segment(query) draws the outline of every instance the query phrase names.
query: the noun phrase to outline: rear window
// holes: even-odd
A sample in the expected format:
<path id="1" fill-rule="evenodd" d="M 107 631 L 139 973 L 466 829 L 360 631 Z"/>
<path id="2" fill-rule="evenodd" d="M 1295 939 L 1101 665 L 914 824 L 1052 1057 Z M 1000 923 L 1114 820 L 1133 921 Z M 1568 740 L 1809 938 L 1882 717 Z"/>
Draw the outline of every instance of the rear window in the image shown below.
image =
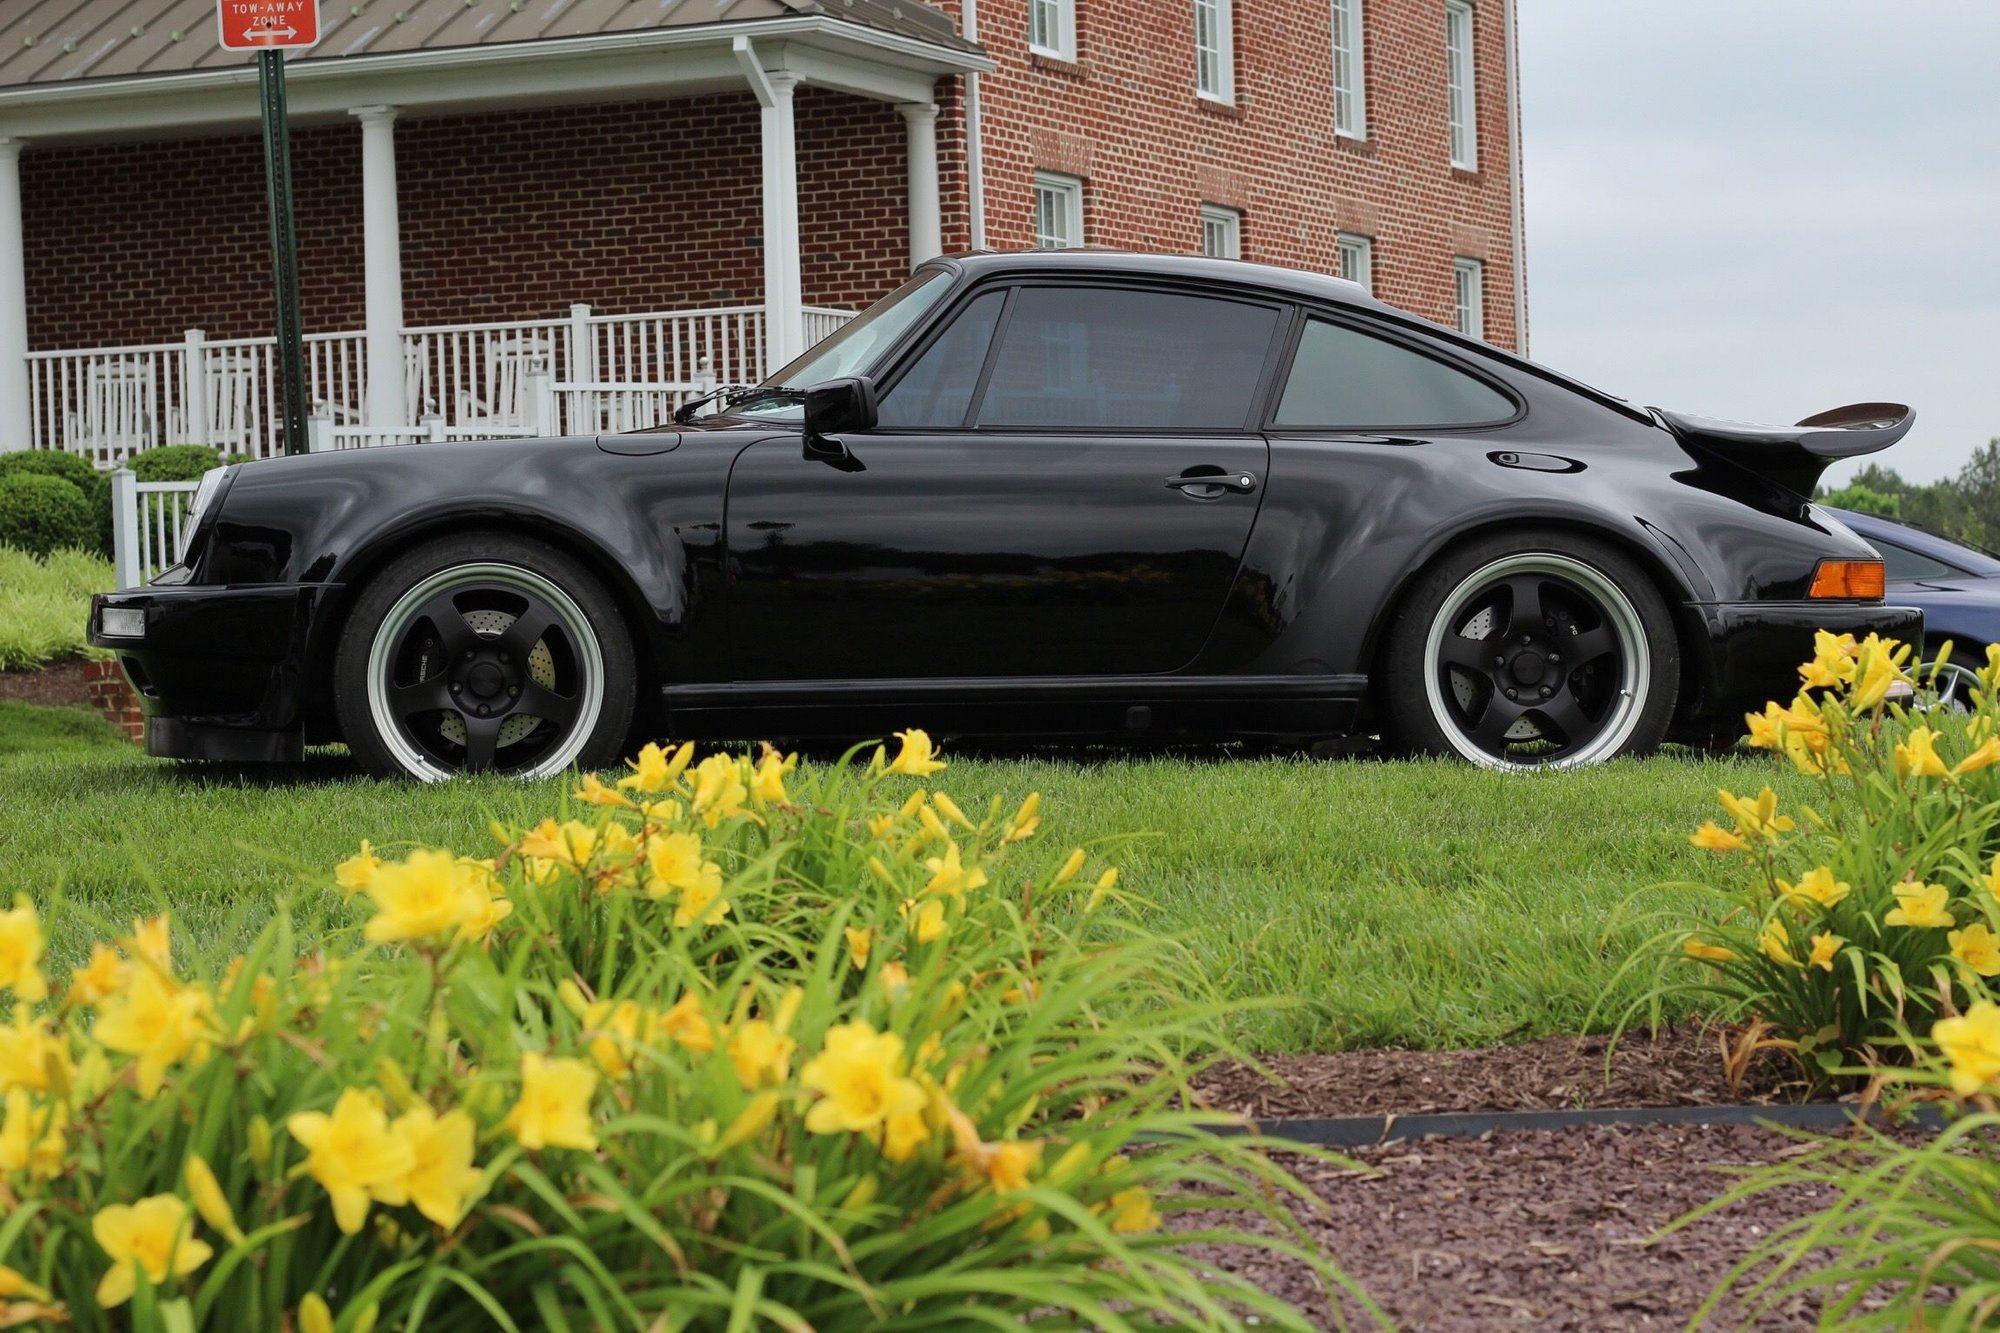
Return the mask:
<path id="1" fill-rule="evenodd" d="M 1400 344 L 1326 321 L 1312 320 L 1306 325 L 1273 421 L 1277 427 L 1404 428 L 1490 424 L 1512 419 L 1517 409 L 1511 399 L 1478 378 Z"/>

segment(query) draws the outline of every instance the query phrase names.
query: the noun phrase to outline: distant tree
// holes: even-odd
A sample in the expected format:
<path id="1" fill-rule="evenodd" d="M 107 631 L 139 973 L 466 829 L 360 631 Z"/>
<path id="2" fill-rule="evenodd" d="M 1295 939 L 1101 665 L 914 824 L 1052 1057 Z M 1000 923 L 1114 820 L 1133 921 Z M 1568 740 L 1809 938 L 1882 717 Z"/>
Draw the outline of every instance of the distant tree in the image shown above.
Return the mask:
<path id="1" fill-rule="evenodd" d="M 1902 498 L 1900 494 L 1885 492 L 1857 482 L 1851 482 L 1848 486 L 1821 495 L 1820 502 L 1833 507 L 1877 515 L 1892 519 L 1901 517 Z"/>
<path id="2" fill-rule="evenodd" d="M 2000 548 L 2000 437 L 1996 437 L 1972 456 L 1955 477 L 1926 484 L 1910 483 L 1894 470 L 1872 463 L 1859 469 L 1844 488 L 1819 494 L 1823 503 L 1881 514 L 1981 548 Z"/>

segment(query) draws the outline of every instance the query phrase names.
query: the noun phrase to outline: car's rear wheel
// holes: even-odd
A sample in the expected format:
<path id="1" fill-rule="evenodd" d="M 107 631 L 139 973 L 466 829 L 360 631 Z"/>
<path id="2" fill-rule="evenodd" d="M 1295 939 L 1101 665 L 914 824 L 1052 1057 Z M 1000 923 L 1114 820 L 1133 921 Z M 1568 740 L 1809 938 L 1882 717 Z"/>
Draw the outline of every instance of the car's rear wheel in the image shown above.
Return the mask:
<path id="1" fill-rule="evenodd" d="M 614 603 L 588 571 L 560 550 L 530 539 L 469 534 L 429 542 L 393 560 L 362 592 L 341 635 L 334 670 L 335 706 L 350 749 L 365 768 L 378 775 L 440 781 L 469 770 L 532 778 L 612 763 L 630 722 L 637 686 L 632 640 Z"/>
<path id="2" fill-rule="evenodd" d="M 1396 738 L 1415 751 L 1460 757 L 1484 766 L 1506 769 L 1568 768 L 1656 748 L 1665 734 L 1678 696 L 1678 645 L 1666 603 L 1642 568 L 1612 546 L 1573 534 L 1529 531 L 1486 537 L 1453 551 L 1419 577 L 1400 608 L 1384 654 L 1383 701 Z"/>

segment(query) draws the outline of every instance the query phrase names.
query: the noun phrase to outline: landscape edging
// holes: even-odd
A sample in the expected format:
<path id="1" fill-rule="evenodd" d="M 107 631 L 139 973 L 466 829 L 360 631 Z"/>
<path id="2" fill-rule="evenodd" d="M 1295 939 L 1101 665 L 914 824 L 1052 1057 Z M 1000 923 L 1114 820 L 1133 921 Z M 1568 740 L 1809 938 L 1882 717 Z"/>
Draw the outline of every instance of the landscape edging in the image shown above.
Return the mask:
<path id="1" fill-rule="evenodd" d="M 1258 1122 L 1256 1131 L 1267 1137 L 1326 1147 L 1361 1147 L 1433 1136 L 1475 1138 L 1492 1132 L 1557 1130 L 1580 1126 L 1722 1125 L 1759 1125 L 1802 1130 L 1838 1130 L 1862 1123 L 1880 1125 L 1890 1120 L 1881 1104 L 1822 1102 L 1806 1103 L 1642 1107 L 1285 1118 Z M 1900 1122 L 1929 1130 L 1941 1127 L 1945 1120 L 1938 1106 L 1923 1106 L 1900 1118 Z"/>

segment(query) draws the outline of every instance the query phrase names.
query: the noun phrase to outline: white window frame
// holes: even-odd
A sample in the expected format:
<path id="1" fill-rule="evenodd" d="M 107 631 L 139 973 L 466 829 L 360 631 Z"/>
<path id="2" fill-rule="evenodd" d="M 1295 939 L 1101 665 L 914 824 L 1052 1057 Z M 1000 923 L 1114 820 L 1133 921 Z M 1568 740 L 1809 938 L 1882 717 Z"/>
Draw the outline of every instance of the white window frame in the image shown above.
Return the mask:
<path id="1" fill-rule="evenodd" d="M 1075 0 L 1028 0 L 1029 46 L 1033 53 L 1074 61 L 1076 54 Z"/>
<path id="2" fill-rule="evenodd" d="M 1338 136 L 1360 140 L 1368 138 L 1364 0 L 1332 0 L 1332 87 L 1334 128 Z"/>
<path id="3" fill-rule="evenodd" d="M 1458 331 L 1469 337 L 1485 340 L 1484 285 L 1485 262 L 1479 259 L 1467 257 L 1456 257 L 1453 261 L 1454 316 Z"/>
<path id="4" fill-rule="evenodd" d="M 1478 168 L 1477 115 L 1474 8 L 1468 0 L 1446 0 L 1448 115 L 1451 166 L 1475 172 Z"/>
<path id="5" fill-rule="evenodd" d="M 1372 294 L 1373 288 L 1373 241 L 1371 237 L 1354 233 L 1340 232 L 1336 237 L 1340 277 L 1357 282 Z"/>
<path id="6" fill-rule="evenodd" d="M 1033 212 L 1031 223 L 1037 248 L 1048 249 L 1073 248 L 1084 244 L 1083 215 L 1083 197 L 1084 183 L 1080 178 L 1048 172 L 1035 172 L 1033 180 Z M 1064 235 L 1044 227 L 1046 201 L 1055 211 L 1047 216 L 1060 226 Z"/>
<path id="7" fill-rule="evenodd" d="M 1200 98 L 1224 104 L 1235 102 L 1233 36 L 1233 0 L 1194 0 L 1195 14 L 1197 93 Z M 1208 41 L 1204 41 L 1204 26 L 1209 28 Z"/>
<path id="8" fill-rule="evenodd" d="M 1234 259 L 1241 259 L 1241 235 L 1242 211 L 1226 206 L 1204 203 L 1200 209 L 1203 254 L 1208 257 Z"/>

